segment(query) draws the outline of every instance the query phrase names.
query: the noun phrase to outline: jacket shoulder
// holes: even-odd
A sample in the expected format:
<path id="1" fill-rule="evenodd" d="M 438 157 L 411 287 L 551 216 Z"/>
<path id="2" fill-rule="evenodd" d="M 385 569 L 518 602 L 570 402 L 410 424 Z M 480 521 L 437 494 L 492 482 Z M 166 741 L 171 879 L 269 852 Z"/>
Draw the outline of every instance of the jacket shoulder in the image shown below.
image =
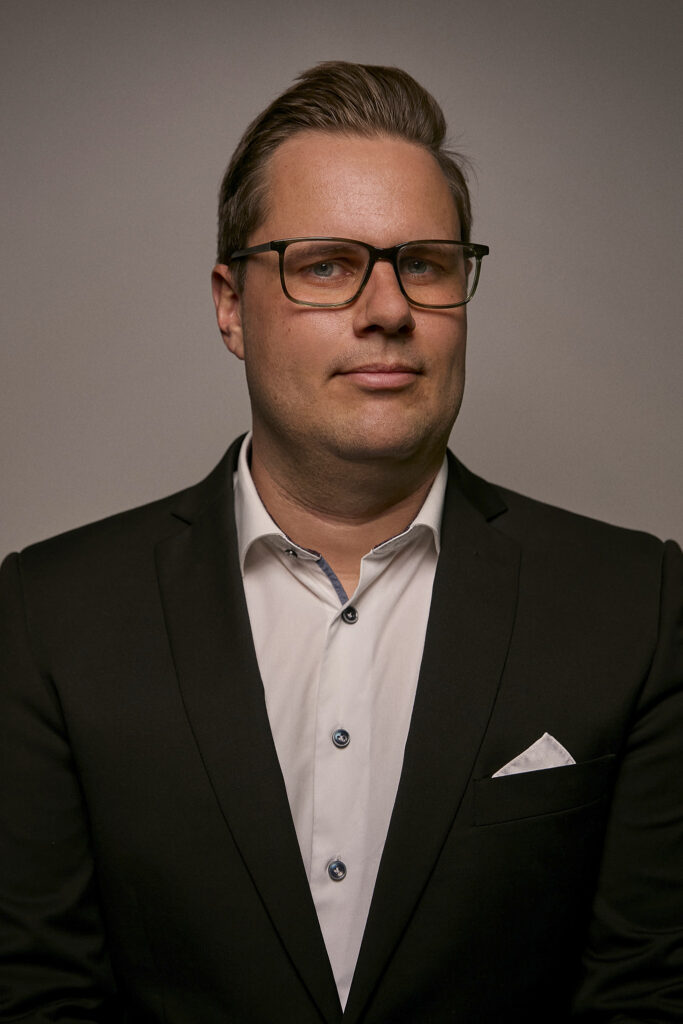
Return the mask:
<path id="1" fill-rule="evenodd" d="M 83 571 L 106 573 L 118 565 L 120 572 L 140 559 L 141 553 L 147 551 L 151 554 L 156 543 L 183 529 L 213 502 L 223 499 L 232 488 L 232 471 L 242 439 L 238 439 L 208 476 L 198 483 L 161 498 L 78 527 L 26 547 L 19 554 L 23 575 L 46 579 L 65 574 L 73 578 Z"/>
<path id="2" fill-rule="evenodd" d="M 644 547 L 652 551 L 661 549 L 663 541 L 644 531 L 616 525 L 557 506 L 521 493 L 506 486 L 491 482 L 471 471 L 458 460 L 452 456 L 451 467 L 464 494 L 489 520 L 495 520 L 497 527 L 507 533 L 540 540 L 547 536 L 557 540 L 563 537 L 578 536 L 585 539 L 594 538 L 603 544 Z"/>
<path id="3" fill-rule="evenodd" d="M 664 542 L 649 533 L 612 524 L 555 506 L 486 480 L 470 471 L 454 458 L 451 463 L 458 485 L 468 501 L 484 515 L 490 526 L 519 546 L 524 563 L 546 576 L 555 574 L 559 585 L 570 579 L 601 579 L 617 588 L 621 585 L 658 586 L 663 562 L 666 558 L 680 559 L 680 549 L 674 541 Z"/>

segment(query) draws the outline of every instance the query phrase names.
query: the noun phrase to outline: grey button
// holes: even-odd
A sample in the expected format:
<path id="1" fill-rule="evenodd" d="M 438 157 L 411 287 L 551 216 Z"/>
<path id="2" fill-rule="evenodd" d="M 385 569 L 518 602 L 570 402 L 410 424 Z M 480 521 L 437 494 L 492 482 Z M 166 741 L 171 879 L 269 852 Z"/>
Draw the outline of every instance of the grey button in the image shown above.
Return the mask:
<path id="1" fill-rule="evenodd" d="M 284 550 L 284 554 L 290 557 L 297 558 L 298 554 L 295 550 L 291 548 L 288 548 Z"/>
<path id="2" fill-rule="evenodd" d="M 332 734 L 332 741 L 336 747 L 342 749 L 348 746 L 350 739 L 350 734 L 346 729 L 338 728 Z"/>
<path id="3" fill-rule="evenodd" d="M 342 881 L 346 877 L 347 871 L 346 865 L 339 859 L 335 859 L 330 861 L 327 867 L 329 877 L 336 882 Z"/>
<path id="4" fill-rule="evenodd" d="M 358 620 L 358 613 L 354 606 L 350 606 L 342 610 L 341 617 L 344 622 L 348 624 L 355 624 Z"/>

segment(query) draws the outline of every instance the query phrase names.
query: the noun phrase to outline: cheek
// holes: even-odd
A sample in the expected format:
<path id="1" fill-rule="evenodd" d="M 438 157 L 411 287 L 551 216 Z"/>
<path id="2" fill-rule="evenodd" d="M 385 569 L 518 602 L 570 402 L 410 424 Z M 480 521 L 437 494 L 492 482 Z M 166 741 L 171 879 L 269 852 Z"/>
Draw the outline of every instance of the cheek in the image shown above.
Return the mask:
<path id="1" fill-rule="evenodd" d="M 335 319 L 327 312 L 294 308 L 291 314 L 282 317 L 277 324 L 271 324 L 267 344 L 267 359 L 274 372 L 280 374 L 283 385 L 298 386 L 311 390 L 326 382 L 345 347 L 344 342 L 344 328 L 341 318 Z"/>
<path id="2" fill-rule="evenodd" d="M 311 382 L 316 368 L 310 352 L 295 327 L 284 318 L 276 323 L 271 318 L 261 319 L 256 317 L 249 323 L 249 330 L 245 338 L 245 365 L 247 381 L 252 400 L 261 405 L 273 409 L 290 409 L 300 404 L 304 396 L 312 394 Z"/>
<path id="3" fill-rule="evenodd" d="M 440 372 L 444 378 L 444 382 L 461 378 L 464 372 L 466 351 L 466 322 L 462 321 L 455 324 L 451 323 L 448 328 L 437 334 L 433 335 L 432 349 L 435 354 L 435 359 Z"/>
<path id="4" fill-rule="evenodd" d="M 466 348 L 466 340 L 464 334 L 455 341 L 451 338 L 449 342 L 445 341 L 445 349 L 444 356 L 437 370 L 438 392 L 438 400 L 443 409 L 450 412 L 453 408 L 458 409 L 462 400 L 465 380 Z"/>

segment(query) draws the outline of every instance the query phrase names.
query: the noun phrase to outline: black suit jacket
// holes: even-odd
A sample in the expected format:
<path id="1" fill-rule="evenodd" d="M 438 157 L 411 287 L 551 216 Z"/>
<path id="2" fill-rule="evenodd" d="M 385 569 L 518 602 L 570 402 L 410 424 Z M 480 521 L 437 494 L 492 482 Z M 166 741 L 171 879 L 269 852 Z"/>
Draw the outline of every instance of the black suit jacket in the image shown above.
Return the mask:
<path id="1" fill-rule="evenodd" d="M 645 535 L 608 527 L 491 487 L 451 459 L 439 558 L 424 654 L 399 789 L 344 1021 L 367 1024 L 683 1020 L 683 701 L 680 644 L 680 551 Z M 231 485 L 236 445 L 205 482 L 178 495 L 53 539 L 8 558 L 2 571 L 2 779 L 0 871 L 0 1020 L 190 1024 L 339 1023 L 342 1015 L 308 887 L 267 717 L 238 566 Z M 493 779 L 494 772 L 548 731 L 574 755 L 577 765 Z"/>

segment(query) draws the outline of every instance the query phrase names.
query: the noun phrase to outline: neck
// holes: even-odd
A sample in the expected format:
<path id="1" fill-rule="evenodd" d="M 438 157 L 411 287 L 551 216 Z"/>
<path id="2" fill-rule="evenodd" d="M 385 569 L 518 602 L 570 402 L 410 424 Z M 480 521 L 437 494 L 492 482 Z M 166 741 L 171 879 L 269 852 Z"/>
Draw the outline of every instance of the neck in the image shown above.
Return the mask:
<path id="1" fill-rule="evenodd" d="M 297 544 L 322 554 L 335 572 L 349 595 L 355 590 L 359 579 L 361 559 L 371 548 L 406 529 L 416 516 L 424 501 L 443 460 L 443 450 L 428 460 L 398 462 L 388 459 L 353 462 L 337 459 L 334 465 L 322 465 L 318 458 L 311 466 L 295 459 L 271 459 L 267 448 L 255 436 L 252 443 L 251 475 L 260 497 L 271 516 L 283 532 Z"/>

